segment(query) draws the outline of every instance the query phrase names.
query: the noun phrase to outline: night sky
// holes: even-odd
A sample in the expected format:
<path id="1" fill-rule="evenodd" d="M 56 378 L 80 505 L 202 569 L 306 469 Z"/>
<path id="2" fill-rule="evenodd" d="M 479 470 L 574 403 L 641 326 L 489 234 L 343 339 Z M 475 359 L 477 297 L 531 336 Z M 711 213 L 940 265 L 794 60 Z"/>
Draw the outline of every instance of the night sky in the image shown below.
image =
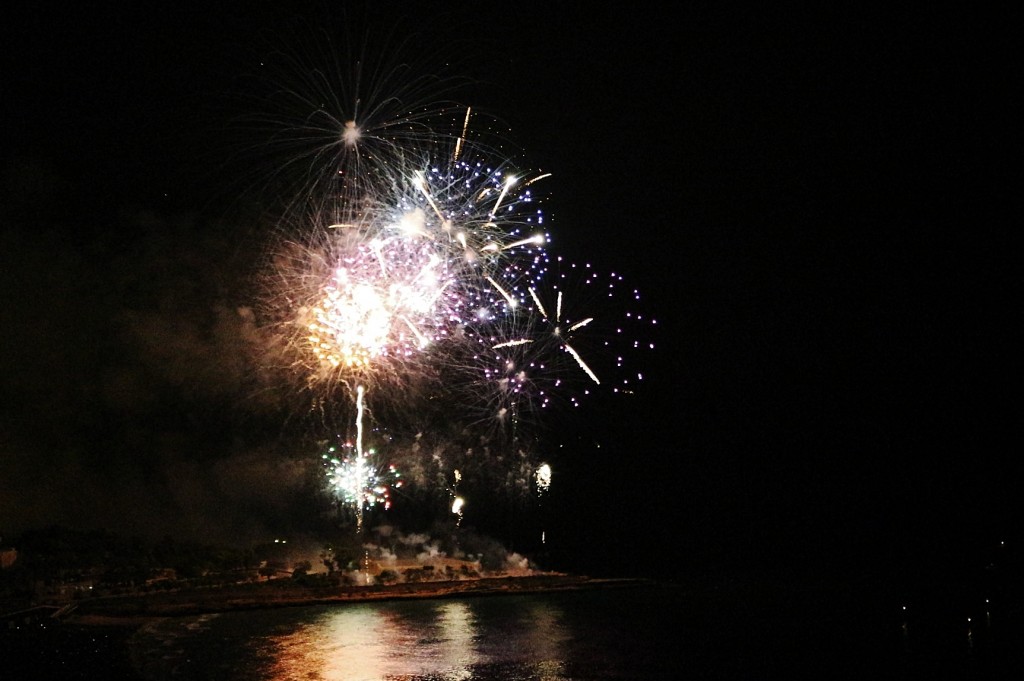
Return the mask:
<path id="1" fill-rule="evenodd" d="M 364 26 L 422 42 L 424 60 L 449 53 L 454 68 L 471 81 L 467 103 L 501 117 L 529 167 L 553 173 L 546 208 L 556 251 L 620 272 L 640 289 L 661 325 L 644 392 L 629 401 L 597 401 L 591 413 L 553 416 L 560 448 L 548 523 L 555 551 L 625 569 L 636 554 L 652 555 L 686 568 L 775 564 L 821 568 L 974 563 L 999 541 L 1024 541 L 1016 515 L 1021 482 L 1020 240 L 1011 198 L 1019 193 L 1019 143 L 1001 17 L 892 11 L 750 12 L 713 3 L 654 8 L 561 9 L 546 3 L 483 6 L 479 3 L 368 3 L 372 11 L 342 10 L 343 3 L 175 3 L 143 8 L 114 2 L 102 10 L 43 3 L 5 11 L 0 96 L 3 117 L 0 300 L 0 534 L 56 523 L 223 539 L 299 526 L 304 509 L 296 462 L 280 453 L 281 405 L 254 388 L 242 346 L 244 285 L 265 226 L 242 219 L 247 158 L 234 156 L 229 122 L 250 107 L 244 76 L 297 17 L 356 32 Z"/>

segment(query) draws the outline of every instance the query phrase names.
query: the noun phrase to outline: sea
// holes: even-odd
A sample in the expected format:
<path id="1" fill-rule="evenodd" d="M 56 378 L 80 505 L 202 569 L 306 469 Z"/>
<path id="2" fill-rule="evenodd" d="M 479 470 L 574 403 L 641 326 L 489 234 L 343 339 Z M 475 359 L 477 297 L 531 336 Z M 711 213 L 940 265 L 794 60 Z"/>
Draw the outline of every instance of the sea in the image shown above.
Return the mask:
<path id="1" fill-rule="evenodd" d="M 951 594 L 940 592 L 914 600 L 872 583 L 771 584 L 766 582 L 722 579 L 699 586 L 655 581 L 573 591 L 290 607 L 161 618 L 130 629 L 64 626 L 7 652 L 4 679 L 81 679 L 263 681 L 588 681 L 721 679 L 1024 679 L 1024 642 L 1019 611 L 989 601 L 969 610 Z"/>

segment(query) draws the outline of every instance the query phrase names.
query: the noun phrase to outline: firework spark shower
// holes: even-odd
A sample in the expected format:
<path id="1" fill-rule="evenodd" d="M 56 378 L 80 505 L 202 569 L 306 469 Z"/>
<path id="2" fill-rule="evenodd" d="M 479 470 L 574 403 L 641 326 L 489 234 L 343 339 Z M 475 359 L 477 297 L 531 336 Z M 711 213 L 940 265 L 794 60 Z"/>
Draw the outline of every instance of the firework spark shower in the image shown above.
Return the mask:
<path id="1" fill-rule="evenodd" d="M 268 102 L 279 110 L 253 114 L 280 169 L 303 168 L 296 196 L 274 197 L 286 209 L 277 224 L 261 278 L 261 317 L 275 339 L 273 355 L 323 416 L 321 428 L 357 430 L 355 454 L 348 457 L 327 456 L 330 485 L 345 502 L 354 505 L 360 528 L 365 507 L 392 503 L 383 481 L 365 473 L 383 469 L 362 446 L 363 429 L 385 424 L 391 436 L 389 457 L 400 459 L 400 470 L 431 470 L 408 482 L 428 486 L 466 466 L 465 448 L 450 442 L 423 448 L 425 428 L 436 442 L 455 432 L 465 442 L 485 443 L 489 452 L 514 451 L 518 456 L 491 456 L 481 468 L 526 464 L 527 473 L 489 471 L 486 477 L 528 489 L 536 471 L 545 416 L 556 404 L 578 406 L 592 392 L 632 393 L 642 379 L 643 356 L 651 352 L 654 320 L 641 311 L 640 293 L 627 287 L 619 274 L 602 275 L 589 264 L 578 266 L 554 254 L 543 184 L 549 173 L 524 169 L 502 150 L 494 122 L 468 106 L 430 100 L 428 83 L 445 83 L 442 77 L 412 75 L 407 68 L 376 72 L 378 81 L 331 75 L 364 68 L 362 61 L 344 65 L 334 53 L 324 69 L 287 55 L 270 68 L 271 80 L 292 72 Z"/>

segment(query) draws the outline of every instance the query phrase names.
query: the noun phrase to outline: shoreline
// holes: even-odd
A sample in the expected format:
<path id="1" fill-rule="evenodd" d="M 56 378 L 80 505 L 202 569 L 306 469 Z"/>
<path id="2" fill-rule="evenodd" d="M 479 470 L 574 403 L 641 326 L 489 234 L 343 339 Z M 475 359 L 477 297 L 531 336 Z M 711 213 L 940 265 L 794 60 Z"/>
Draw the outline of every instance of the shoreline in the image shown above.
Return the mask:
<path id="1" fill-rule="evenodd" d="M 273 581 L 261 583 L 137 595 L 104 597 L 80 602 L 63 614 L 60 619 L 64 623 L 83 626 L 136 627 L 160 618 L 259 609 L 411 599 L 479 597 L 634 586 L 650 584 L 650 580 L 635 578 L 593 578 L 583 575 L 549 574 L 522 576 L 488 577 L 473 579 L 361 586 L 311 587 L 289 582 L 278 584 Z"/>

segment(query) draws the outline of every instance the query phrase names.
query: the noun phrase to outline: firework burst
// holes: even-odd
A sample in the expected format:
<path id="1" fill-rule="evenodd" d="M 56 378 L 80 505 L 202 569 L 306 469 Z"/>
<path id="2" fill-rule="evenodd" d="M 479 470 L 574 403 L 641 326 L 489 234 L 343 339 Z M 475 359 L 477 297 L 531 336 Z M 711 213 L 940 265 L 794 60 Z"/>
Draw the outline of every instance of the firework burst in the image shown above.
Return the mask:
<path id="1" fill-rule="evenodd" d="M 458 361 L 448 366 L 459 378 L 450 382 L 465 391 L 459 398 L 468 414 L 480 424 L 504 432 L 521 432 L 524 426 L 536 427 L 545 421 L 544 414 L 562 406 L 580 407 L 591 394 L 633 394 L 644 380 L 642 370 L 654 348 L 656 321 L 645 313 L 638 291 L 627 286 L 622 275 L 601 273 L 588 265 L 576 266 L 543 253 L 530 261 L 527 271 L 510 271 L 500 282 L 511 294 L 499 323 L 468 329 L 469 342 L 462 346 Z"/>
<path id="2" fill-rule="evenodd" d="M 311 218 L 304 233 L 283 239 L 274 246 L 262 286 L 265 296 L 262 316 L 272 323 L 291 369 L 309 387 L 329 397 L 340 384 L 351 392 L 355 385 L 366 385 L 382 401 L 398 390 L 404 402 L 410 392 L 423 392 L 439 380 L 459 341 L 498 324 L 517 303 L 511 263 L 540 254 L 548 237 L 543 230 L 543 214 L 531 187 L 540 175 L 522 181 L 501 169 L 448 158 L 411 165 L 364 203 L 354 222 L 342 225 Z"/>
<path id="3" fill-rule="evenodd" d="M 364 447 L 364 409 L 363 398 L 364 392 L 360 387 L 358 391 L 357 404 L 356 436 L 354 442 L 347 440 L 329 445 L 321 457 L 326 470 L 329 487 L 343 506 L 354 511 L 357 531 L 362 531 L 365 510 L 375 505 L 381 505 L 385 510 L 391 507 L 391 490 L 402 486 L 401 476 L 395 465 L 383 463 L 375 447 Z"/>
<path id="4" fill-rule="evenodd" d="M 277 167 L 291 193 L 284 219 L 278 221 L 260 283 L 260 319 L 276 342 L 268 357 L 284 358 L 281 364 L 322 408 L 336 410 L 332 419 L 356 423 L 357 438 L 335 444 L 322 456 L 335 497 L 355 511 L 360 529 L 364 508 L 390 505 L 390 492 L 399 480 L 396 467 L 381 464 L 376 447 L 363 447 L 365 400 L 372 399 L 378 416 L 387 413 L 389 429 L 402 443 L 419 442 L 424 428 L 450 435 L 457 465 L 453 510 L 462 522 L 463 500 L 455 491 L 464 472 L 511 487 L 532 488 L 534 430 L 555 404 L 578 407 L 585 396 L 594 392 L 632 393 L 641 381 L 643 355 L 651 351 L 653 319 L 641 312 L 639 295 L 617 274 L 608 274 L 552 256 L 540 189 L 546 173 L 523 171 L 472 132 L 482 119 L 472 109 L 442 101 L 438 78 L 412 76 L 406 66 L 339 58 L 327 41 L 313 46 L 329 57 L 317 68 L 296 53 L 276 52 L 264 62 L 271 82 L 290 82 L 267 95 L 268 112 L 248 119 L 256 130 L 266 130 L 262 152 L 284 159 Z"/>
<path id="5" fill-rule="evenodd" d="M 271 195 L 283 223 L 298 221 L 312 208 L 335 223 L 348 223 L 383 186 L 399 175 L 409 151 L 435 153 L 438 147 L 450 148 L 457 159 L 466 146 L 472 116 L 475 129 L 487 128 L 489 136 L 497 140 L 499 124 L 456 102 L 456 94 L 470 81 L 455 74 L 450 55 L 429 52 L 430 41 L 414 40 L 415 30 L 405 31 L 396 22 L 389 32 L 351 33 L 352 21 L 338 30 L 298 21 L 281 29 L 285 36 L 257 46 L 249 65 L 249 75 L 239 95 L 248 110 L 235 119 L 233 129 L 240 138 L 237 154 L 248 161 L 248 169 L 242 172 L 262 203 Z"/>

